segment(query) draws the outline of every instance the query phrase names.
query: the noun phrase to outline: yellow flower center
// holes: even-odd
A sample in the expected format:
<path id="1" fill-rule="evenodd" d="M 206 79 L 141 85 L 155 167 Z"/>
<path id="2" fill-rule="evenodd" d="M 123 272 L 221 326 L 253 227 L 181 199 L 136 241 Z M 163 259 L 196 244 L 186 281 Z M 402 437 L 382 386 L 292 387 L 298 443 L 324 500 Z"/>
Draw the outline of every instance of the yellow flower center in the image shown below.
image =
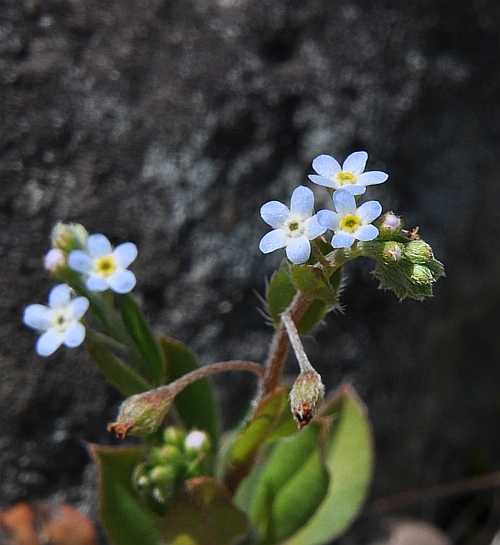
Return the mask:
<path id="1" fill-rule="evenodd" d="M 345 232 L 352 233 L 356 231 L 361 225 L 361 219 L 357 215 L 351 214 L 347 214 L 340 219 L 339 225 L 340 229 Z"/>
<path id="2" fill-rule="evenodd" d="M 357 177 L 354 173 L 347 171 L 339 171 L 335 176 L 335 177 L 340 186 L 351 184 L 351 185 L 356 183 L 357 181 Z"/>
<path id="3" fill-rule="evenodd" d="M 107 255 L 109 256 L 104 256 L 99 258 L 95 260 L 94 266 L 95 272 L 99 275 L 103 277 L 108 277 L 112 275 L 116 271 L 117 267 L 116 261 L 112 255 Z"/>

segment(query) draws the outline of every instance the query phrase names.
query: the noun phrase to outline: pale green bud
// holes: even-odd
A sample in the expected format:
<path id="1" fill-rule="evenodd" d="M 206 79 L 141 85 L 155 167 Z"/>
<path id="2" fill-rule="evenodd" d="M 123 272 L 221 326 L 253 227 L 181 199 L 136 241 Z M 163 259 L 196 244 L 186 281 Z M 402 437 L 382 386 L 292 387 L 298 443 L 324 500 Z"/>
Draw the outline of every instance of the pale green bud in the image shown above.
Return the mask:
<path id="1" fill-rule="evenodd" d="M 155 432 L 160 426 L 169 410 L 175 395 L 167 386 L 139 394 L 134 395 L 128 398 L 121 404 L 116 422 L 109 424 L 107 428 L 109 432 L 114 432 L 118 438 L 124 439 L 127 435 L 142 436 L 146 436 Z"/>
<path id="2" fill-rule="evenodd" d="M 394 263 L 398 262 L 402 258 L 404 247 L 401 243 L 392 241 L 384 243 L 382 253 L 382 257 L 385 263 Z"/>
<path id="3" fill-rule="evenodd" d="M 211 446 L 209 437 L 204 431 L 196 430 L 192 430 L 186 437 L 184 443 L 184 448 L 187 455 L 193 457 L 203 455 L 207 455 L 210 451 Z"/>
<path id="4" fill-rule="evenodd" d="M 151 482 L 157 485 L 166 485 L 170 486 L 175 484 L 177 473 L 175 469 L 171 466 L 165 465 L 155 466 L 150 472 L 149 475 Z"/>
<path id="5" fill-rule="evenodd" d="M 421 265 L 425 265 L 434 258 L 433 253 L 431 246 L 422 240 L 414 240 L 406 244 L 404 250 L 404 256 L 412 263 Z"/>
<path id="6" fill-rule="evenodd" d="M 313 370 L 308 370 L 301 373 L 296 380 L 289 394 L 291 411 L 296 421 L 299 428 L 306 426 L 312 419 L 315 415 L 319 404 L 323 399 L 325 389 L 319 374 Z"/>
<path id="7" fill-rule="evenodd" d="M 180 428 L 172 426 L 165 427 L 163 434 L 163 441 L 168 445 L 172 445 L 178 447 L 182 447 L 184 442 L 185 436 L 185 432 Z"/>
<path id="8" fill-rule="evenodd" d="M 67 224 L 60 222 L 54 226 L 51 235 L 51 241 L 53 248 L 57 248 L 65 252 L 69 252 L 76 249 L 81 249 L 85 247 L 88 236 L 88 232 L 83 225 L 71 223 Z"/>
<path id="9" fill-rule="evenodd" d="M 432 273 L 430 269 L 423 265 L 415 264 L 412 268 L 410 278 L 413 283 L 420 285 L 429 285 L 434 282 L 434 278 Z"/>
<path id="10" fill-rule="evenodd" d="M 147 475 L 147 469 L 145 464 L 141 463 L 136 466 L 132 474 L 132 483 L 134 487 L 138 492 L 142 492 L 149 487 L 150 481 Z"/>
<path id="11" fill-rule="evenodd" d="M 150 456 L 150 460 L 152 464 L 166 464 L 179 465 L 183 463 L 183 456 L 180 450 L 176 447 L 172 445 L 164 445 L 160 447 L 155 447 L 151 449 Z"/>

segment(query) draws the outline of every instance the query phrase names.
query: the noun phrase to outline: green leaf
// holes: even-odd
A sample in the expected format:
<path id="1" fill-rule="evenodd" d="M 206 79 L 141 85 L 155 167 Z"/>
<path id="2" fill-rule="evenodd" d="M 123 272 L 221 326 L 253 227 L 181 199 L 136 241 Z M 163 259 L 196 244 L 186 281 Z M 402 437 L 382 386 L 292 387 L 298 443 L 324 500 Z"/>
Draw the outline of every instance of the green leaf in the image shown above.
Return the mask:
<path id="1" fill-rule="evenodd" d="M 141 462 L 144 455 L 143 447 L 106 447 L 95 445 L 90 445 L 90 451 L 97 464 L 99 473 L 99 507 L 101 519 L 110 541 L 114 545 L 160 545 L 162 541 L 159 526 L 160 519 L 142 504 L 132 487 L 132 473 L 137 464 Z"/>
<path id="2" fill-rule="evenodd" d="M 195 428 L 205 430 L 210 434 L 213 444 L 217 445 L 219 433 L 218 414 L 211 385 L 207 378 L 195 382 L 184 389 L 175 399 L 175 406 L 187 429 Z M 160 337 L 160 344 L 165 357 L 168 381 L 171 382 L 198 367 L 197 358 L 182 342 L 166 337 Z"/>
<path id="3" fill-rule="evenodd" d="M 166 544 L 173 545 L 227 545 L 234 543 L 235 539 L 244 535 L 248 529 L 248 522 L 245 514 L 236 507 L 231 501 L 230 495 L 211 477 L 201 477 L 186 481 L 184 493 L 177 497 L 172 505 L 165 514 L 162 533 Z M 143 544 L 143 542 L 139 541 L 134 545 Z"/>
<path id="4" fill-rule="evenodd" d="M 311 299 L 318 299 L 333 306 L 337 301 L 337 293 L 330 282 L 321 269 L 315 266 L 307 265 L 294 265 L 291 269 L 291 274 L 294 285 L 299 290 L 307 297 Z"/>
<path id="5" fill-rule="evenodd" d="M 321 322 L 331 309 L 332 307 L 323 301 L 318 299 L 312 302 L 300 320 L 297 328 L 299 333 L 302 335 L 306 334 L 312 330 L 317 324 Z"/>
<path id="6" fill-rule="evenodd" d="M 293 433 L 296 428 L 288 407 L 288 391 L 284 388 L 278 388 L 265 397 L 261 402 L 250 419 L 244 423 L 242 427 L 235 434 L 225 456 L 225 479 L 231 489 L 234 482 L 239 482 L 242 475 L 245 475 L 252 464 L 259 450 L 267 441 L 287 433 Z"/>
<path id="7" fill-rule="evenodd" d="M 328 473 L 322 459 L 319 441 L 321 426 L 319 422 L 315 422 L 293 436 L 279 440 L 272 452 L 255 486 L 250 508 L 250 516 L 253 524 L 256 528 L 262 543 L 269 545 L 280 542 L 301 528 L 315 511 L 327 493 L 329 480 Z"/>
<path id="8" fill-rule="evenodd" d="M 123 321 L 133 341 L 145 364 L 144 368 L 147 379 L 156 387 L 165 383 L 165 375 L 166 367 L 163 353 L 153 335 L 150 328 L 139 307 L 131 295 L 122 295 L 117 298 Z"/>
<path id="9" fill-rule="evenodd" d="M 290 304 L 296 292 L 296 288 L 294 286 L 290 277 L 288 263 L 283 263 L 281 267 L 273 274 L 266 290 L 266 298 L 268 311 L 275 325 L 279 327 L 281 320 L 280 316 Z"/>
<path id="10" fill-rule="evenodd" d="M 356 516 L 365 500 L 372 477 L 373 467 L 373 449 L 371 428 L 364 406 L 351 387 L 345 386 L 333 402 L 323 413 L 333 417 L 332 429 L 325 455 L 326 464 L 331 478 L 331 483 L 327 495 L 315 513 L 299 531 L 286 541 L 286 545 L 318 545 L 328 543 L 344 532 Z"/>
<path id="11" fill-rule="evenodd" d="M 89 353 L 108 382 L 111 384 L 126 397 L 151 389 L 151 385 L 149 384 L 129 366 L 111 352 L 103 343 L 99 342 L 98 337 L 88 330 L 87 335 L 86 346 Z"/>

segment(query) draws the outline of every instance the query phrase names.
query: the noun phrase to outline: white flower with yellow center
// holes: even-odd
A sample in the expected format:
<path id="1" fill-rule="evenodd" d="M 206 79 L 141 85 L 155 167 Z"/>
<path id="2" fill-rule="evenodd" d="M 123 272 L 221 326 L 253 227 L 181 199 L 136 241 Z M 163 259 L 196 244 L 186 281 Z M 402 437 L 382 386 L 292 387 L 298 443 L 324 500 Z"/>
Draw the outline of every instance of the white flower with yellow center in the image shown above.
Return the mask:
<path id="1" fill-rule="evenodd" d="M 68 263 L 72 269 L 85 275 L 87 288 L 91 291 L 103 291 L 110 289 L 121 294 L 130 292 L 135 286 L 136 282 L 135 275 L 126 268 L 137 258 L 137 248 L 135 244 L 129 242 L 121 244 L 113 249 L 107 237 L 101 234 L 95 234 L 88 237 L 86 244 L 86 251 L 74 250 L 69 254 Z"/>
<path id="2" fill-rule="evenodd" d="M 364 171 L 368 157 L 368 154 L 364 151 L 357 151 L 348 156 L 341 167 L 338 161 L 330 155 L 320 155 L 313 160 L 312 167 L 318 175 L 309 175 L 309 179 L 313 182 L 319 185 L 337 190 L 344 189 L 355 195 L 363 194 L 366 190 L 366 186 L 380 184 L 386 181 L 389 177 L 386 173 L 379 171 Z"/>
<path id="3" fill-rule="evenodd" d="M 72 290 L 67 284 L 61 284 L 54 287 L 49 294 L 49 306 L 37 304 L 30 305 L 24 310 L 23 322 L 30 327 L 42 333 L 36 344 L 36 352 L 41 356 L 48 356 L 55 352 L 62 344 L 71 348 L 79 346 L 85 338 L 85 328 L 80 321 L 90 305 L 88 299 L 84 297 L 72 298 Z"/>
<path id="4" fill-rule="evenodd" d="M 320 225 L 314 212 L 314 193 L 306 187 L 300 185 L 292 193 L 290 209 L 282 203 L 277 201 L 271 201 L 264 204 L 261 208 L 260 212 L 262 219 L 274 229 L 268 233 L 261 239 L 259 247 L 263 253 L 268 253 L 281 248 L 285 248 L 288 259 L 295 264 L 305 263 L 309 259 L 311 252 L 310 241 L 323 234 L 326 229 Z"/>
<path id="5" fill-rule="evenodd" d="M 378 228 L 371 224 L 375 219 L 379 217 L 382 211 L 382 207 L 378 201 L 368 201 L 357 207 L 355 199 L 353 195 L 347 191 L 343 190 L 339 190 L 334 193 L 333 198 L 335 212 L 328 210 L 322 210 L 318 212 L 318 222 L 323 226 L 334 231 L 334 235 L 331 241 L 331 245 L 335 248 L 350 248 L 355 240 L 364 241 L 369 241 L 375 239 L 379 233 Z"/>

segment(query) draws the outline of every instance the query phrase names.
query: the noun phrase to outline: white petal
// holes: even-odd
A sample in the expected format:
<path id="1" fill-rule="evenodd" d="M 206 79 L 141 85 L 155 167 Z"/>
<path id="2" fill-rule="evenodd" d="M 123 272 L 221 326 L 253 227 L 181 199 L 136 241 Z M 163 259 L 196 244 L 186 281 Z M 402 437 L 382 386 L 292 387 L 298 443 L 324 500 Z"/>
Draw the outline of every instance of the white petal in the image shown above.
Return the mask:
<path id="1" fill-rule="evenodd" d="M 66 331 L 64 337 L 64 343 L 66 347 L 73 348 L 79 346 L 85 338 L 85 327 L 79 322 L 74 322 Z"/>
<path id="2" fill-rule="evenodd" d="M 82 251 L 78 250 L 74 250 L 69 254 L 68 261 L 70 268 L 78 272 L 83 273 L 88 273 L 92 268 L 92 261 L 88 254 Z"/>
<path id="3" fill-rule="evenodd" d="M 338 186 L 338 183 L 334 180 L 317 175 L 309 175 L 308 177 L 310 181 L 311 181 L 316 184 L 324 187 L 335 188 Z"/>
<path id="4" fill-rule="evenodd" d="M 355 239 L 351 234 L 340 231 L 333 236 L 331 242 L 332 247 L 337 248 L 350 248 L 353 243 Z"/>
<path id="5" fill-rule="evenodd" d="M 71 297 L 71 288 L 66 284 L 59 284 L 52 289 L 49 295 L 49 306 L 52 308 L 59 308 L 68 305 L 70 301 Z"/>
<path id="6" fill-rule="evenodd" d="M 318 215 L 316 214 L 304 222 L 305 231 L 306 237 L 310 240 L 312 240 L 323 234 L 327 228 L 318 222 Z"/>
<path id="7" fill-rule="evenodd" d="M 357 210 L 357 214 L 362 220 L 364 224 L 370 223 L 380 216 L 382 212 L 382 207 L 378 201 L 369 201 L 362 204 Z"/>
<path id="8" fill-rule="evenodd" d="M 92 275 L 87 278 L 86 283 L 87 288 L 91 291 L 98 291 L 98 292 L 107 290 L 109 287 L 108 282 L 102 278 L 98 276 L 94 275 Z"/>
<path id="9" fill-rule="evenodd" d="M 289 239 L 286 249 L 286 253 L 288 258 L 292 263 L 296 264 L 300 264 L 305 263 L 309 259 L 311 252 L 311 248 L 309 240 L 304 236 L 302 236 L 297 238 Z"/>
<path id="10" fill-rule="evenodd" d="M 264 235 L 260 242 L 259 247 L 260 251 L 266 254 L 281 248 L 285 247 L 287 242 L 286 236 L 284 230 L 280 229 L 276 229 Z"/>
<path id="11" fill-rule="evenodd" d="M 288 207 L 282 203 L 278 201 L 271 201 L 266 203 L 261 207 L 260 212 L 262 219 L 269 225 L 274 228 L 280 228 L 287 219 L 290 213 Z"/>
<path id="12" fill-rule="evenodd" d="M 23 322 L 28 326 L 34 329 L 45 330 L 49 328 L 51 323 L 50 318 L 50 311 L 49 307 L 43 305 L 37 304 L 33 304 L 26 307 L 23 316 Z"/>
<path id="13" fill-rule="evenodd" d="M 64 334 L 59 332 L 54 329 L 50 329 L 40 336 L 36 344 L 36 350 L 39 355 L 45 357 L 50 355 L 54 353 L 60 346 L 64 340 Z"/>
<path id="14" fill-rule="evenodd" d="M 328 210 L 320 210 L 316 215 L 318 219 L 318 222 L 326 228 L 333 230 L 337 229 L 339 223 L 339 219 L 338 214 L 332 211 Z"/>
<path id="15" fill-rule="evenodd" d="M 375 226 L 371 225 L 364 225 L 357 229 L 353 234 L 356 239 L 362 241 L 368 241 L 373 240 L 379 235 L 379 230 Z"/>
<path id="16" fill-rule="evenodd" d="M 366 186 L 362 185 L 354 184 L 347 184 L 343 186 L 342 185 L 342 190 L 346 191 L 353 195 L 360 195 L 365 193 L 366 191 Z"/>
<path id="17" fill-rule="evenodd" d="M 347 157 L 342 166 L 342 170 L 359 174 L 363 172 L 368 158 L 368 154 L 364 151 L 359 151 L 352 153 Z"/>
<path id="18" fill-rule="evenodd" d="M 119 270 L 109 277 L 108 282 L 111 289 L 117 293 L 123 294 L 132 291 L 136 284 L 136 277 L 131 271 L 127 270 Z"/>
<path id="19" fill-rule="evenodd" d="M 112 247 L 107 237 L 101 234 L 95 234 L 88 237 L 87 242 L 87 247 L 89 252 L 92 257 L 101 257 L 112 253 Z"/>
<path id="20" fill-rule="evenodd" d="M 298 186 L 292 193 L 291 201 L 291 205 L 290 207 L 292 214 L 296 214 L 302 218 L 306 218 L 311 216 L 313 212 L 314 202 L 314 195 L 312 191 L 308 188 L 304 186 Z"/>
<path id="21" fill-rule="evenodd" d="M 327 155 L 320 155 L 313 160 L 312 165 L 313 168 L 318 174 L 327 178 L 331 177 L 342 169 L 337 160 L 331 156 Z"/>
<path id="22" fill-rule="evenodd" d="M 129 242 L 118 245 L 114 250 L 113 254 L 119 266 L 123 268 L 127 268 L 136 258 L 138 253 L 136 245 L 132 243 Z"/>
<path id="23" fill-rule="evenodd" d="M 338 213 L 342 215 L 349 213 L 354 213 L 356 210 L 356 202 L 354 196 L 346 190 L 342 189 L 335 192 L 333 196 L 333 200 L 335 208 Z"/>
<path id="24" fill-rule="evenodd" d="M 73 317 L 77 320 L 83 317 L 87 310 L 89 306 L 89 300 L 84 297 L 77 297 L 71 301 L 70 306 L 72 313 Z"/>
<path id="25" fill-rule="evenodd" d="M 388 174 L 380 171 L 371 171 L 360 174 L 358 180 L 359 183 L 365 186 L 380 184 L 384 182 L 388 179 Z"/>

